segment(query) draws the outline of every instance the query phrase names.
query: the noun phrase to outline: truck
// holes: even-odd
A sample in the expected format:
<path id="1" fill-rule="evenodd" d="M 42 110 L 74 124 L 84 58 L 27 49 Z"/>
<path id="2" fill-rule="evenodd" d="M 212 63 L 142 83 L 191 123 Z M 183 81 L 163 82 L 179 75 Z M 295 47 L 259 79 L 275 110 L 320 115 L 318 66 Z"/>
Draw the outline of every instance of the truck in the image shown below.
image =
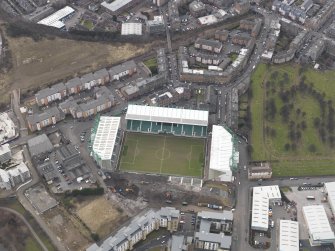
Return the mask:
<path id="1" fill-rule="evenodd" d="M 315 196 L 307 196 L 306 199 L 309 200 L 315 200 Z"/>

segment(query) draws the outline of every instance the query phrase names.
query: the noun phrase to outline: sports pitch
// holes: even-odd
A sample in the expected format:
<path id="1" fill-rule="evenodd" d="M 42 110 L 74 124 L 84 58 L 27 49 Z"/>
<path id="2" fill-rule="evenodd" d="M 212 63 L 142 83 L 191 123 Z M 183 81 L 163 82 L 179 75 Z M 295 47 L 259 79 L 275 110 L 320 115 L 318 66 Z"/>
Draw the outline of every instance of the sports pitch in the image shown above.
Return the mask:
<path id="1" fill-rule="evenodd" d="M 123 148 L 121 154 L 121 158 L 119 167 L 121 171 L 130 171 L 142 173 L 151 173 L 186 176 L 197 177 L 201 177 L 203 173 L 203 166 L 205 158 L 205 139 L 181 137 L 173 136 L 132 133 L 126 133 Z"/>

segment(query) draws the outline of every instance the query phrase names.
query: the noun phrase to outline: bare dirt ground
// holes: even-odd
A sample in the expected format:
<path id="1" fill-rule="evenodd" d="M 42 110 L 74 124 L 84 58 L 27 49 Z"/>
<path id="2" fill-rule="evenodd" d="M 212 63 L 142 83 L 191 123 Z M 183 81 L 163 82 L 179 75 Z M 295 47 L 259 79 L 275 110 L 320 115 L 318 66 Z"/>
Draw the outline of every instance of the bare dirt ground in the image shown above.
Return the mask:
<path id="1" fill-rule="evenodd" d="M 5 211 L 0 210 L 0 243 L 7 249 L 13 251 L 20 251 L 27 250 L 27 245 L 31 248 L 33 247 L 37 250 L 41 250 L 38 244 L 32 236 L 27 226 L 15 215 Z"/>
<path id="2" fill-rule="evenodd" d="M 214 204 L 228 208 L 232 208 L 231 192 L 232 188 L 229 187 L 221 182 L 214 182 L 207 184 L 199 191 L 193 191 L 184 187 L 171 184 L 166 176 L 146 175 L 126 173 L 113 173 L 110 179 L 106 180 L 107 186 L 114 192 L 126 198 L 133 199 L 140 197 L 147 201 L 149 207 L 158 208 L 169 205 L 174 206 L 178 208 L 182 208 L 182 202 L 187 202 L 189 206 L 197 207 L 199 203 L 204 205 L 210 204 Z"/>
<path id="3" fill-rule="evenodd" d="M 84 228 L 81 222 L 73 216 L 68 213 L 64 208 L 59 206 L 55 208 L 48 211 L 43 214 L 43 218 L 50 228 L 69 250 L 85 250 L 89 245 L 92 241 L 90 238 L 90 234 L 88 230 Z"/>
<path id="4" fill-rule="evenodd" d="M 96 233 L 101 237 L 99 238 L 104 238 L 114 231 L 118 226 L 126 221 L 128 217 L 123 211 L 124 210 L 120 208 L 111 201 L 106 199 L 106 197 L 99 197 L 92 200 L 76 204 L 76 213 L 86 225 L 90 228 L 92 232 Z"/>
<path id="5" fill-rule="evenodd" d="M 9 91 L 15 88 L 21 88 L 23 92 L 53 83 L 71 78 L 71 77 L 96 70 L 128 59 L 148 52 L 157 47 L 159 42 L 153 42 L 144 44 L 112 43 L 78 41 L 59 38 L 49 39 L 44 39 L 36 42 L 27 37 L 13 38 L 5 36 L 8 42 L 12 58 L 13 68 L 6 74 L 0 74 L 0 97 L 4 96 L 8 101 Z"/>

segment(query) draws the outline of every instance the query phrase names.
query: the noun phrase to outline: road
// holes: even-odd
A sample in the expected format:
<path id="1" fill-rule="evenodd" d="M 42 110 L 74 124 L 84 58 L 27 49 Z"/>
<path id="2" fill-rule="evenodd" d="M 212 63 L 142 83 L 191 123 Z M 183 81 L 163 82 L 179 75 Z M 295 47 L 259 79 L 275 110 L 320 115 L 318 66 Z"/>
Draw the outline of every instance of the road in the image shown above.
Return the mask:
<path id="1" fill-rule="evenodd" d="M 236 205 L 234 215 L 234 226 L 233 235 L 232 250 L 235 251 L 256 250 L 251 247 L 248 242 L 249 237 L 250 219 L 251 205 L 250 196 L 252 191 L 252 187 L 258 186 L 258 181 L 249 181 L 247 175 L 247 171 L 243 167 L 248 164 L 247 149 L 246 151 L 247 144 L 241 141 L 240 148 L 240 161 L 239 166 L 241 167 L 237 174 L 235 184 L 237 188 L 236 197 Z M 327 182 L 334 181 L 335 177 L 313 177 L 298 178 L 298 180 L 292 180 L 288 177 L 286 178 L 279 178 L 267 180 L 262 181 L 262 186 L 272 185 L 285 186 L 290 186 L 294 187 L 307 183 L 316 184 L 320 182 Z"/>
<path id="2" fill-rule="evenodd" d="M 48 236 L 55 247 L 60 251 L 67 251 L 63 245 L 49 228 L 41 217 L 42 216 L 38 215 L 24 194 L 27 189 L 39 183 L 40 179 L 37 172 L 32 163 L 31 157 L 26 144 L 23 147 L 23 154 L 25 163 L 29 169 L 31 176 L 31 182 L 28 182 L 20 186 L 17 190 L 17 197 L 19 201 L 26 210 L 31 213 L 31 214 L 35 219 L 42 229 Z M 20 145 L 31 136 L 28 136 L 28 131 L 26 127 L 25 122 L 19 108 L 20 108 L 20 104 L 19 91 L 13 89 L 12 95 L 12 99 L 11 101 L 13 110 L 16 116 L 19 120 L 20 133 L 20 137 L 12 142 L 20 142 Z M 16 146 L 11 143 L 11 147 Z"/>
<path id="3" fill-rule="evenodd" d="M 28 228 L 32 234 L 33 236 L 39 244 L 44 251 L 48 251 L 47 247 L 44 244 L 34 230 L 27 220 L 21 214 L 14 210 L 9 208 L 4 207 L 0 207 L 0 210 L 8 211 L 9 212 L 13 214 L 14 214 L 21 219 Z"/>
<path id="4" fill-rule="evenodd" d="M 35 168 L 33 167 L 29 152 L 27 146 L 23 146 L 23 152 L 25 161 L 30 171 L 32 181 L 20 187 L 17 191 L 17 196 L 19 201 L 22 205 L 34 218 L 40 226 L 42 229 L 48 236 L 53 244 L 57 249 L 59 251 L 66 251 L 66 249 L 62 243 L 58 240 L 57 236 L 52 232 L 44 221 L 41 217 L 35 210 L 30 203 L 24 194 L 27 189 L 39 183 L 40 182 L 39 177 L 37 173 Z"/>

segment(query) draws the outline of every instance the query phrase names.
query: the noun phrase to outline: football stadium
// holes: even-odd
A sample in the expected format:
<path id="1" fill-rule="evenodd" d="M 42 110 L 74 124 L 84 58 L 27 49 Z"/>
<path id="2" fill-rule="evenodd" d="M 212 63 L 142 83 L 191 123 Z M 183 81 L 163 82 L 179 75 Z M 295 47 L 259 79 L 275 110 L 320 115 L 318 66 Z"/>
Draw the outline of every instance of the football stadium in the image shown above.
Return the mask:
<path id="1" fill-rule="evenodd" d="M 221 125 L 213 125 L 208 134 L 208 111 L 135 105 L 129 105 L 125 117 L 125 131 L 121 127 L 120 118 L 103 116 L 98 118 L 91 131 L 92 148 L 91 155 L 102 170 L 111 171 L 119 170 L 124 172 L 145 173 L 213 179 L 229 182 L 233 181 L 233 173 L 238 167 L 239 154 L 236 136 L 227 128 Z M 204 173 L 204 167 L 209 170 Z"/>
<path id="2" fill-rule="evenodd" d="M 120 163 L 119 167 L 121 171 L 132 171 L 137 172 L 187 176 L 194 177 L 202 177 L 205 161 L 206 141 L 208 122 L 208 111 L 146 106 L 134 105 L 129 105 L 126 115 L 127 131 L 124 139 L 123 148 L 121 152 Z"/>

